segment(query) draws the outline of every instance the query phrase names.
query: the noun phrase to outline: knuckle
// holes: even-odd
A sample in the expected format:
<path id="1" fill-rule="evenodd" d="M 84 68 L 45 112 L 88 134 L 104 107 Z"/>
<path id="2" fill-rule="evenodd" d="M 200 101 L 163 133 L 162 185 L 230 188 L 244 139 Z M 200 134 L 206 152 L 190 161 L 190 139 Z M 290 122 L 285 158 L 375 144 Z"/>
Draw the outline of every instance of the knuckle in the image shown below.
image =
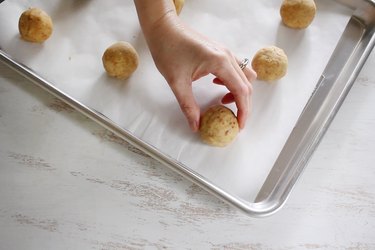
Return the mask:
<path id="1" fill-rule="evenodd" d="M 222 50 L 225 55 L 231 57 L 233 57 L 233 55 L 231 51 L 231 49 L 230 51 L 227 47 L 223 47 Z"/>
<path id="2" fill-rule="evenodd" d="M 219 70 L 227 67 L 228 63 L 227 56 L 224 54 L 226 53 L 218 52 L 212 57 L 211 65 L 213 66 L 214 70 L 215 71 L 219 71 Z"/>
<path id="3" fill-rule="evenodd" d="M 186 116 L 189 117 L 193 117 L 197 110 L 195 106 L 187 102 L 181 102 L 180 105 L 181 109 Z"/>
<path id="4" fill-rule="evenodd" d="M 237 86 L 236 87 L 233 91 L 233 94 L 237 96 L 246 96 L 250 95 L 251 91 L 247 85 L 246 84 L 242 84 Z"/>
<path id="5" fill-rule="evenodd" d="M 217 53 L 216 51 L 215 60 L 221 63 L 224 63 L 227 58 L 227 55 L 222 51 L 218 51 Z"/>
<path id="6" fill-rule="evenodd" d="M 241 85 L 240 88 L 240 93 L 246 96 L 250 95 L 250 90 L 248 86 L 246 85 Z"/>
<path id="7" fill-rule="evenodd" d="M 177 79 L 174 75 L 170 74 L 168 75 L 164 75 L 165 80 L 167 81 L 170 86 L 175 86 L 177 83 Z"/>
<path id="8" fill-rule="evenodd" d="M 253 91 L 253 85 L 250 83 L 248 86 L 248 94 L 251 95 L 252 95 Z"/>

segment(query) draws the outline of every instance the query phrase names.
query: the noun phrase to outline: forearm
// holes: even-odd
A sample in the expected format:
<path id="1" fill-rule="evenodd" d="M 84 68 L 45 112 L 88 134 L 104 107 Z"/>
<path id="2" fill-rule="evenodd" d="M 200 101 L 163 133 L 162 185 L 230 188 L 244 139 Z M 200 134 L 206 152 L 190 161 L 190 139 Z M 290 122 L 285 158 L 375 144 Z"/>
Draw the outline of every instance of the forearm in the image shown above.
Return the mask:
<path id="1" fill-rule="evenodd" d="M 178 19 L 174 5 L 172 0 L 134 0 L 140 24 L 145 35 L 146 36 L 151 32 L 156 29 L 166 21 L 166 20 L 171 21 Z"/>
<path id="2" fill-rule="evenodd" d="M 140 24 L 147 43 L 156 65 L 160 71 L 159 63 L 160 61 L 159 56 L 168 52 L 171 48 L 176 47 L 180 44 L 182 34 L 184 33 L 184 28 L 176 12 L 174 4 L 172 0 L 134 0 L 137 11 Z M 163 71 L 160 72 L 166 77 Z"/>

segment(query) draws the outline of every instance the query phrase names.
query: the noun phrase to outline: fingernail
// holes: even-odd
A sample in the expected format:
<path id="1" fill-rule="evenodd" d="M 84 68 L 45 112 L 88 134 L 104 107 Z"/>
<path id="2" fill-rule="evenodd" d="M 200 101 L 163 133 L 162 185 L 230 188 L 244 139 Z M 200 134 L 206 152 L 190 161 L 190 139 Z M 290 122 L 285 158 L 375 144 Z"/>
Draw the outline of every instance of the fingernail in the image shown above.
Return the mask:
<path id="1" fill-rule="evenodd" d="M 243 122 L 239 122 L 239 128 L 241 131 L 244 127 L 244 126 Z"/>
<path id="2" fill-rule="evenodd" d="M 190 121 L 189 123 L 190 127 L 193 132 L 197 132 L 198 130 L 198 122 L 196 121 Z"/>
<path id="3" fill-rule="evenodd" d="M 245 126 L 245 124 L 246 120 L 244 118 L 242 114 L 238 114 L 237 117 L 238 117 L 238 121 L 240 130 L 242 130 Z"/>

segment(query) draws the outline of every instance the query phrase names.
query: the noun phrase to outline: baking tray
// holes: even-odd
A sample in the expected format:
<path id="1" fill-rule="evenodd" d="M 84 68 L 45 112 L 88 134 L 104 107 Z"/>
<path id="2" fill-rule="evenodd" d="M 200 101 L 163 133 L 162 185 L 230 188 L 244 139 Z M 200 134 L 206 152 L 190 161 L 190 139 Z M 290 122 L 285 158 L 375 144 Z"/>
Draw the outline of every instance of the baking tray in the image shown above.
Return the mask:
<path id="1" fill-rule="evenodd" d="M 180 174 L 224 201 L 243 211 L 250 216 L 259 217 L 272 214 L 282 207 L 296 182 L 305 167 L 308 161 L 338 110 L 350 89 L 372 49 L 374 44 L 375 3 L 371 0 L 342 0 L 337 2 L 350 8 L 352 15 L 348 17 L 348 22 L 333 52 L 311 95 L 305 104 L 275 161 L 261 186 L 257 190 L 255 199 L 240 195 L 221 183 L 213 180 L 197 169 L 193 169 L 188 165 L 181 161 L 179 157 L 164 152 L 156 145 L 145 140 L 130 129 L 113 119 L 107 112 L 86 103 L 60 87 L 56 87 L 56 82 L 44 78 L 39 70 L 35 70 L 26 63 L 21 62 L 10 53 L 3 49 L 0 43 L 0 60 L 11 68 L 27 78 L 37 85 L 63 101 L 93 120 Z M 81 0 L 75 3 L 81 3 L 86 2 Z M 19 1 L 26 5 L 27 1 Z"/>

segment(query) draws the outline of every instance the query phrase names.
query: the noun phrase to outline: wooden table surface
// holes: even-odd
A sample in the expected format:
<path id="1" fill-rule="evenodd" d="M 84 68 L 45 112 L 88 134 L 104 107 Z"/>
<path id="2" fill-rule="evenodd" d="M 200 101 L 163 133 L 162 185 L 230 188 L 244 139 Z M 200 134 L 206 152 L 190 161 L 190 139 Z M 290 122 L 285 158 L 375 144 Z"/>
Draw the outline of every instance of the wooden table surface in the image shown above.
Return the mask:
<path id="1" fill-rule="evenodd" d="M 375 53 L 372 53 L 346 100 L 284 207 L 274 215 L 264 218 L 251 218 L 222 202 L 104 129 L 0 63 L 0 249 L 228 249 L 375 249 Z"/>

